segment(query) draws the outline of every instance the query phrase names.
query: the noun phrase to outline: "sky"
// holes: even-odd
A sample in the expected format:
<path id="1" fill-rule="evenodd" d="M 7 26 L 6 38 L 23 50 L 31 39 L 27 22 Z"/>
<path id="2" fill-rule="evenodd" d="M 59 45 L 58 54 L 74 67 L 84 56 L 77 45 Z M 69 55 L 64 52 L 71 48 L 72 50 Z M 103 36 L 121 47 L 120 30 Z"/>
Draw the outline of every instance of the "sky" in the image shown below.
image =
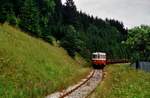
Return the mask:
<path id="1" fill-rule="evenodd" d="M 81 10 L 86 13 L 94 16 L 98 16 L 100 18 L 104 19 L 109 18 L 118 20 L 124 23 L 125 27 L 129 28 L 133 28 L 134 26 L 138 26 L 142 24 L 150 25 L 150 0 L 74 0 L 74 1 L 76 5 L 78 10 Z M 63 4 L 66 0 L 62 0 Z"/>

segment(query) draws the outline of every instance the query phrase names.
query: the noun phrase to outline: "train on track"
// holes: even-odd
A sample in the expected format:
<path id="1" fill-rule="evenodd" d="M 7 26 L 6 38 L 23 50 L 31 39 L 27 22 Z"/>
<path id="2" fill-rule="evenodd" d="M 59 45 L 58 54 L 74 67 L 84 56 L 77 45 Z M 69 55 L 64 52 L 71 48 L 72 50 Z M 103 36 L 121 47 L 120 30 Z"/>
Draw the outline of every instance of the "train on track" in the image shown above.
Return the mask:
<path id="1" fill-rule="evenodd" d="M 104 52 L 96 52 L 92 53 L 92 64 L 94 68 L 104 68 L 106 64 L 110 64 L 121 63 L 127 63 L 130 61 L 127 59 L 107 59 L 106 53 Z"/>
<path id="2" fill-rule="evenodd" d="M 94 52 L 96 53 L 92 53 L 92 64 L 94 68 L 101 68 L 105 67 L 106 63 L 106 53 L 102 52 Z"/>

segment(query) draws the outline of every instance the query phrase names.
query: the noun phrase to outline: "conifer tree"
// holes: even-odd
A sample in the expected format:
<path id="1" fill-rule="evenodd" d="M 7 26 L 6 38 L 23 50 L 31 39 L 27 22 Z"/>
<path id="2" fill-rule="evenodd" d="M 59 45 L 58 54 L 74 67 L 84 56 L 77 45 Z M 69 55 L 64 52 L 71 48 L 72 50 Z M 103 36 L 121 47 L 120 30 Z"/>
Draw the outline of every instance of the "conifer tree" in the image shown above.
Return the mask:
<path id="1" fill-rule="evenodd" d="M 31 33 L 32 34 L 39 37 L 41 34 L 39 26 L 39 12 L 37 8 L 36 3 L 34 0 L 27 0 L 24 2 L 24 6 L 23 6 L 21 15 L 20 19 L 21 19 L 20 23 L 20 27 L 24 30 Z"/>
<path id="2" fill-rule="evenodd" d="M 77 18 L 76 20 L 77 16 L 77 12 L 76 7 L 73 0 L 66 0 L 66 2 L 64 8 L 64 12 L 63 10 L 64 14 L 65 23 L 70 24 L 71 24 L 75 25 L 76 23 Z"/>

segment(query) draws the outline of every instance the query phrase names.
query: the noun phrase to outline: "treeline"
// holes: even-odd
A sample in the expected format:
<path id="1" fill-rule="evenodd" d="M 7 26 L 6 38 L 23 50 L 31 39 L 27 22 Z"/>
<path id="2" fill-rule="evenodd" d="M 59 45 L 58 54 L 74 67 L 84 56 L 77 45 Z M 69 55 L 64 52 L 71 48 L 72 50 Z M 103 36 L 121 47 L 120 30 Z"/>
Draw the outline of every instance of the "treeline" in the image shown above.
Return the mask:
<path id="1" fill-rule="evenodd" d="M 123 43 L 122 45 L 122 42 L 126 40 L 128 32 L 127 31 L 124 27 L 123 23 L 113 19 L 109 19 L 103 20 L 97 17 L 94 17 L 82 12 L 83 11 L 77 11 L 76 5 L 74 4 L 73 0 L 66 0 L 66 3 L 63 5 L 60 0 L 1 0 L 0 3 L 1 4 L 0 9 L 0 22 L 2 23 L 6 22 L 10 23 L 10 24 L 18 27 L 36 37 L 39 37 L 50 43 L 52 43 L 52 37 L 55 37 L 56 40 L 59 41 L 61 46 L 65 48 L 70 56 L 74 57 L 77 52 L 87 59 L 90 58 L 92 52 L 99 51 L 107 52 L 108 58 L 118 59 L 122 58 L 126 58 L 128 57 L 128 53 Z"/>

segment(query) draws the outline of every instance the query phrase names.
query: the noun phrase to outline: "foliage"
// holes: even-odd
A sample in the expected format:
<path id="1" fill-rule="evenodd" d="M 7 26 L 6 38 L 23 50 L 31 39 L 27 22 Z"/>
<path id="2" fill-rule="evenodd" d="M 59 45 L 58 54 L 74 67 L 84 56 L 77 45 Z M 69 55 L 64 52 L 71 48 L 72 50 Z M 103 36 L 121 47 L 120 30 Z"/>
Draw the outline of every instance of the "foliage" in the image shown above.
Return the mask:
<path id="1" fill-rule="evenodd" d="M 36 6 L 36 2 L 35 4 L 34 0 L 25 0 L 24 5 L 22 9 L 22 11 L 20 19 L 21 19 L 20 26 L 24 31 L 29 32 L 32 34 L 32 33 L 37 36 L 39 36 L 37 37 L 41 36 L 40 32 L 41 34 L 39 27 L 39 14 L 38 10 Z"/>
<path id="2" fill-rule="evenodd" d="M 76 50 L 77 46 L 77 41 L 76 32 L 74 27 L 70 25 L 69 27 L 66 27 L 66 32 L 64 33 L 66 33 L 63 39 L 61 39 L 61 46 L 65 48 L 68 52 L 71 57 L 74 57 L 75 55 Z"/>
<path id="3" fill-rule="evenodd" d="M 128 38 L 126 42 L 126 43 L 131 51 L 131 56 L 134 61 L 137 60 L 143 60 L 150 61 L 150 38 L 149 40 L 150 36 L 150 26 L 142 25 L 141 26 L 133 28 L 134 29 L 129 30 L 129 33 Z"/>
<path id="4" fill-rule="evenodd" d="M 73 1 L 74 0 L 66 0 L 65 6 L 63 8 L 63 12 L 64 20 L 65 24 L 71 24 L 75 25 L 76 23 L 76 18 L 77 18 L 76 14 L 77 12 L 76 7 Z"/>
<path id="5" fill-rule="evenodd" d="M 119 35 L 120 39 L 119 41 L 126 40 L 127 38 L 128 32 L 126 28 L 125 30 L 123 23 L 118 21 L 119 20 L 111 19 L 107 19 L 105 20 L 111 24 L 109 25 L 116 27 L 120 33 Z"/>

